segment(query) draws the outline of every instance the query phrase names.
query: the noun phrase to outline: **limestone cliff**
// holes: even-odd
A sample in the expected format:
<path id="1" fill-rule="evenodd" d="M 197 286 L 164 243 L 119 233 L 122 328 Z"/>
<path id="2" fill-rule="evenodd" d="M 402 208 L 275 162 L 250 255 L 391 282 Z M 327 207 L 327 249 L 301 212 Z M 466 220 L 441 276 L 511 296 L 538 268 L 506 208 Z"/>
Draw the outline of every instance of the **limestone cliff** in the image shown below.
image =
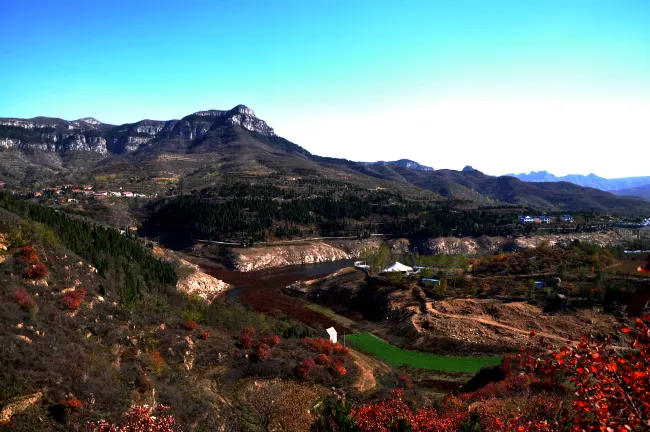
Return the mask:
<path id="1" fill-rule="evenodd" d="M 236 125 L 247 130 L 268 136 L 275 136 L 274 130 L 262 120 L 257 118 L 253 110 L 243 105 L 239 105 L 228 111 L 214 110 L 200 111 L 178 120 L 159 121 L 151 120 L 142 120 L 135 123 L 119 125 L 106 124 L 90 117 L 69 121 L 57 118 L 37 117 L 32 119 L 0 118 L 0 149 L 13 149 L 48 152 L 63 154 L 71 151 L 94 152 L 104 156 L 134 152 L 143 147 L 153 146 L 156 141 L 168 139 L 200 140 L 210 131 L 223 126 Z"/>
<path id="2" fill-rule="evenodd" d="M 178 278 L 176 289 L 189 295 L 195 295 L 205 299 L 209 304 L 221 293 L 231 287 L 229 284 L 205 273 L 196 265 L 191 263 L 186 260 L 179 257 L 173 252 L 155 245 L 153 251 L 155 255 L 159 256 L 163 259 L 174 264 Z"/>
<path id="3" fill-rule="evenodd" d="M 634 239 L 634 230 L 622 230 L 593 233 L 552 234 L 509 239 L 502 237 L 491 237 L 467 238 L 446 237 L 429 239 L 422 243 L 420 247 L 422 253 L 429 254 L 459 254 L 470 255 L 500 251 L 507 247 L 518 248 L 536 248 L 541 242 L 546 242 L 550 245 L 568 243 L 574 240 L 605 246 L 620 244 Z"/>
<path id="4" fill-rule="evenodd" d="M 343 250 L 322 242 L 315 243 L 278 246 L 239 248 L 233 249 L 234 259 L 233 263 L 236 270 L 245 272 L 259 270 L 269 268 L 293 265 L 315 263 L 351 258 L 352 256 Z"/>

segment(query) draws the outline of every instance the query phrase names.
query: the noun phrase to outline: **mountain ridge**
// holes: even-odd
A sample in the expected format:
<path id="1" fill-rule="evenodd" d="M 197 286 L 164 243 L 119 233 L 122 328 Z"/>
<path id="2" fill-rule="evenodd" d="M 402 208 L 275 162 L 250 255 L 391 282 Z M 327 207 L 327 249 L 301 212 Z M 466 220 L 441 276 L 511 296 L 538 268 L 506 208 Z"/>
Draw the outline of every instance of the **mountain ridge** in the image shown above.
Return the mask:
<path id="1" fill-rule="evenodd" d="M 367 189 L 388 189 L 418 199 L 434 200 L 438 199 L 459 200 L 478 205 L 517 205 L 532 206 L 550 211 L 577 210 L 650 213 L 650 207 L 647 201 L 581 187 L 565 182 L 527 183 L 514 177 L 493 177 L 467 166 L 462 171 L 437 170 L 408 159 L 400 159 L 395 161 L 361 162 L 315 155 L 304 148 L 280 136 L 263 120 L 257 118 L 253 110 L 244 105 L 238 105 L 229 110 L 202 110 L 174 120 L 142 120 L 121 125 L 109 125 L 90 117 L 69 121 L 56 118 L 37 117 L 30 119 L 0 118 L 0 179 L 12 178 L 26 189 L 39 182 L 50 184 L 56 178 L 71 182 L 91 182 L 100 179 L 113 179 L 106 187 L 130 178 L 149 184 L 155 193 L 185 193 L 226 181 L 248 181 L 252 178 L 260 178 L 272 184 L 290 179 L 313 178 L 352 184 Z"/>

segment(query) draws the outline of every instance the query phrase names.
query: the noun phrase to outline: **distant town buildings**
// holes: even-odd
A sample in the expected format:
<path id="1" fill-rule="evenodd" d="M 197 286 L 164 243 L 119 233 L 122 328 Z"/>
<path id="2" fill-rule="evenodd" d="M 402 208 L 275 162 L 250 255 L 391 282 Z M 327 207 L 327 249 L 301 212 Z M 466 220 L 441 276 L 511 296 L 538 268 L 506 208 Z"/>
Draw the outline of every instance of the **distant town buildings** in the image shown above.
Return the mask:
<path id="1" fill-rule="evenodd" d="M 43 197 L 46 192 L 52 194 L 63 196 L 69 195 L 78 196 L 80 195 L 91 196 L 97 199 L 101 199 L 110 197 L 124 197 L 128 198 L 141 197 L 145 198 L 149 196 L 141 193 L 137 193 L 130 191 L 125 191 L 93 190 L 93 185 L 82 185 L 82 188 L 77 188 L 73 185 L 69 185 L 50 187 L 33 192 L 33 197 Z M 78 202 L 78 200 L 74 198 L 58 200 L 61 202 Z M 0 182 L 0 189 L 4 184 L 4 182 Z"/>
<path id="2" fill-rule="evenodd" d="M 548 216 L 543 215 L 539 216 L 519 216 L 519 223 L 533 223 L 546 224 L 551 223 L 551 218 Z M 567 214 L 560 217 L 559 220 L 563 222 L 567 222 L 570 223 L 574 221 L 573 216 Z"/>
<path id="3" fill-rule="evenodd" d="M 537 216 L 533 217 L 529 216 L 519 216 L 519 221 L 523 223 L 550 223 L 550 218 L 547 216 Z"/>

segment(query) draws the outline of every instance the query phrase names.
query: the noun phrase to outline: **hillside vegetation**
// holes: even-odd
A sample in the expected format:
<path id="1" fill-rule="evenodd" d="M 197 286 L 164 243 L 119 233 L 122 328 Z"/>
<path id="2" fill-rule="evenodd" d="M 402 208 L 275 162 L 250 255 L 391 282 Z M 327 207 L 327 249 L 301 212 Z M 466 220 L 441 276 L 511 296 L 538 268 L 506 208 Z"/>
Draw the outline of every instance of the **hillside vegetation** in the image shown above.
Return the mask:
<path id="1" fill-rule="evenodd" d="M 427 238 L 454 235 L 478 236 L 483 235 L 508 235 L 520 229 L 516 226 L 518 212 L 512 209 L 494 209 L 457 211 L 445 204 L 433 204 L 405 199 L 399 195 L 382 191 L 371 192 L 347 186 L 335 188 L 324 185 L 316 195 L 313 187 L 303 191 L 299 189 L 282 189 L 277 187 L 234 183 L 219 188 L 205 189 L 195 193 L 153 203 L 143 227 L 149 233 L 172 234 L 196 238 L 222 241 L 248 239 L 259 241 L 271 238 L 289 238 L 323 236 L 353 236 L 363 238 L 376 233 Z"/>

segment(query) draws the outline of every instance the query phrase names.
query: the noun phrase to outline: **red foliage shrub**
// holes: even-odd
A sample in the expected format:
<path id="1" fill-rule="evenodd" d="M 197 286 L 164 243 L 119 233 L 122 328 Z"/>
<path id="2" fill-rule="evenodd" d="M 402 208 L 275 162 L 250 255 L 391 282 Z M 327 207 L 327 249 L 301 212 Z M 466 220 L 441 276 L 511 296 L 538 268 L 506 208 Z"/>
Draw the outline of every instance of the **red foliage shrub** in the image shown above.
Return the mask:
<path id="1" fill-rule="evenodd" d="M 163 414 L 169 409 L 161 404 L 156 409 L 159 413 L 155 417 L 152 409 L 145 405 L 131 407 L 129 411 L 125 414 L 126 422 L 121 425 L 112 425 L 104 420 L 95 423 L 91 422 L 86 425 L 87 432 L 174 432 L 180 430 L 175 428 L 176 421 L 173 416 Z"/>
<path id="2" fill-rule="evenodd" d="M 18 259 L 28 264 L 33 265 L 38 264 L 40 261 L 38 255 L 36 251 L 32 246 L 26 246 L 21 249 L 18 256 Z"/>
<path id="3" fill-rule="evenodd" d="M 344 366 L 344 359 L 339 357 L 338 357 L 332 361 L 330 365 L 330 369 L 335 376 L 344 376 L 347 372 L 347 371 Z"/>
<path id="4" fill-rule="evenodd" d="M 330 364 L 330 360 L 327 356 L 327 355 L 321 353 L 317 358 L 316 361 L 317 364 L 322 365 L 328 365 Z"/>
<path id="5" fill-rule="evenodd" d="M 48 274 L 48 270 L 46 266 L 42 263 L 40 262 L 28 269 L 27 273 L 27 277 L 31 279 L 40 279 L 47 275 Z"/>
<path id="6" fill-rule="evenodd" d="M 269 353 L 270 347 L 266 344 L 260 344 L 256 351 L 256 355 L 258 360 L 261 361 L 265 360 L 269 357 Z"/>
<path id="7" fill-rule="evenodd" d="M 445 431 L 457 431 L 460 425 L 468 416 L 467 411 L 451 411 L 442 416 L 433 409 L 422 408 L 415 410 L 403 397 L 405 392 L 401 389 L 394 390 L 391 398 L 375 403 L 353 408 L 350 415 L 356 420 L 358 431 L 363 432 L 387 432 L 401 430 L 407 430 L 399 428 L 402 421 L 403 426 L 408 426 L 410 431 L 414 432 Z"/>
<path id="8" fill-rule="evenodd" d="M 584 337 L 575 345 L 569 343 L 548 357 L 539 359 L 528 353 L 524 356 L 524 363 L 541 378 L 549 380 L 553 384 L 561 384 L 568 381 L 575 390 L 575 399 L 573 403 L 574 414 L 564 421 L 578 425 L 578 428 L 588 430 L 596 429 L 612 431 L 639 430 L 646 428 L 650 421 L 650 329 L 647 324 L 650 320 L 650 316 L 644 316 L 636 320 L 636 329 L 625 328 L 621 331 L 634 337 L 630 350 L 622 351 L 611 346 L 612 341 L 609 337 L 602 341 Z M 540 337 L 539 344 L 546 347 L 547 342 Z"/>
<path id="9" fill-rule="evenodd" d="M 241 331 L 239 338 L 239 340 L 243 348 L 247 349 L 252 348 L 253 344 L 253 338 L 255 335 L 255 330 L 252 326 Z"/>
<path id="10" fill-rule="evenodd" d="M 334 343 L 329 339 L 321 337 L 314 338 L 306 337 L 301 340 L 302 346 L 317 353 L 322 353 L 329 356 L 333 352 L 339 354 L 348 355 L 350 350 L 339 343 Z"/>
<path id="11" fill-rule="evenodd" d="M 304 358 L 302 362 L 298 365 L 296 369 L 299 376 L 304 378 L 305 377 L 311 372 L 315 365 L 315 363 L 313 359 L 309 358 Z"/>
<path id="12" fill-rule="evenodd" d="M 88 293 L 85 289 L 78 290 L 78 289 L 67 293 L 62 297 L 61 301 L 68 309 L 72 310 L 76 310 L 81 304 L 84 300 L 84 296 Z"/>
<path id="13" fill-rule="evenodd" d="M 189 321 L 185 321 L 182 325 L 184 328 L 190 331 L 194 331 L 198 326 L 198 325 L 196 322 L 187 320 Z"/>
<path id="14" fill-rule="evenodd" d="M 240 342 L 243 348 L 247 349 L 252 348 L 253 344 L 253 340 L 251 336 L 246 334 L 242 335 L 240 335 Z"/>
<path id="15" fill-rule="evenodd" d="M 80 408 L 84 405 L 83 402 L 75 398 L 69 398 L 60 401 L 60 405 L 64 406 L 65 408 L 74 409 L 76 409 L 75 410 Z"/>
<path id="16" fill-rule="evenodd" d="M 14 293 L 14 299 L 23 309 L 28 310 L 33 309 L 36 305 L 35 301 L 33 298 L 26 290 L 22 289 L 17 289 Z"/>
<path id="17" fill-rule="evenodd" d="M 203 340 L 207 340 L 210 336 L 210 333 L 206 331 L 202 331 L 199 335 L 198 338 Z"/>
<path id="18" fill-rule="evenodd" d="M 268 345 L 272 347 L 278 345 L 280 342 L 280 337 L 277 335 L 272 335 L 272 336 L 260 338 L 260 342 Z"/>
<path id="19" fill-rule="evenodd" d="M 327 355 L 331 354 L 334 349 L 334 344 L 328 339 L 322 337 L 312 338 L 308 337 L 304 337 L 301 341 L 302 346 L 318 353 L 322 353 Z"/>
<path id="20" fill-rule="evenodd" d="M 333 345 L 333 349 L 335 353 L 344 355 L 348 355 L 350 351 L 349 348 L 346 347 L 337 342 L 337 343 Z"/>

